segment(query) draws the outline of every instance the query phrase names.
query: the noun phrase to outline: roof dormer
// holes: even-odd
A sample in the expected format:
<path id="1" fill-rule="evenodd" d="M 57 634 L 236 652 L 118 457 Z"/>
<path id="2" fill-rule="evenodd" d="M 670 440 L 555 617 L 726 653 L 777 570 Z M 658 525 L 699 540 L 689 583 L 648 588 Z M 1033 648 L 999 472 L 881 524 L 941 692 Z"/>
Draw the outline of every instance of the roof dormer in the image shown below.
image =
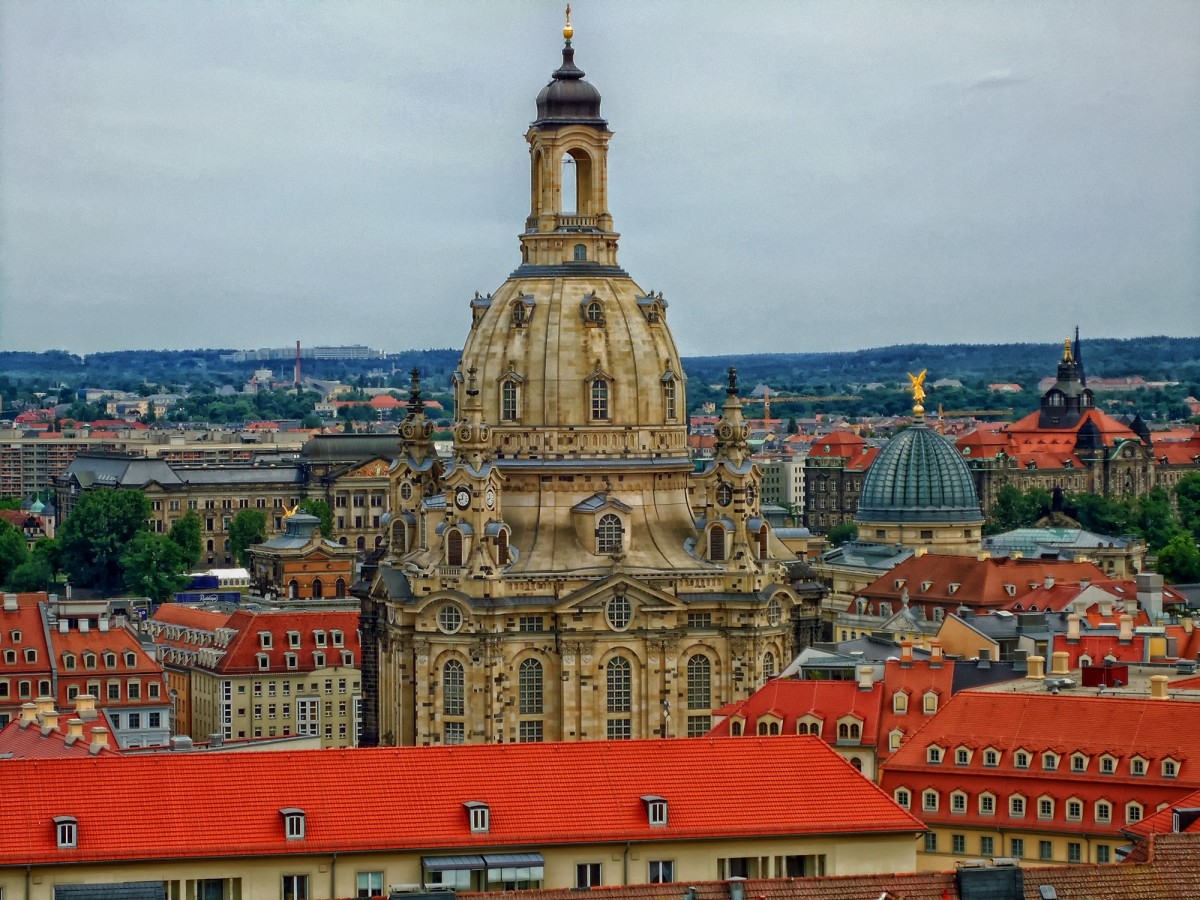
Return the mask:
<path id="1" fill-rule="evenodd" d="M 668 804 L 665 798 L 655 795 L 643 795 L 641 798 L 646 812 L 648 825 L 652 827 L 665 827 L 668 823 Z"/>
<path id="2" fill-rule="evenodd" d="M 468 815 L 468 822 L 471 833 L 490 833 L 490 808 L 488 804 L 480 801 L 467 801 L 462 804 Z"/>
<path id="3" fill-rule="evenodd" d="M 281 808 L 279 811 L 283 820 L 284 834 L 288 841 L 303 840 L 306 835 L 306 819 L 305 812 L 298 808 Z"/>

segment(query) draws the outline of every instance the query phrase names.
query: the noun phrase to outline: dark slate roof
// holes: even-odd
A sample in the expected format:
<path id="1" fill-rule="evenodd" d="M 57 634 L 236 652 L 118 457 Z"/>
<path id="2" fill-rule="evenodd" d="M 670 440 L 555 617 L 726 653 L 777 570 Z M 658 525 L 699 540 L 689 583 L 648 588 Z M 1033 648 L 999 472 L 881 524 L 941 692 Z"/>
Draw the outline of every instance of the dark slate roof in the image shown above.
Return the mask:
<path id="1" fill-rule="evenodd" d="M 952 442 L 919 421 L 893 438 L 885 445 L 869 468 L 863 484 L 856 522 L 914 522 L 947 523 L 981 521 L 983 517 L 971 472 Z"/>
<path id="2" fill-rule="evenodd" d="M 305 443 L 300 452 L 302 458 L 309 461 L 351 462 L 376 458 L 394 459 L 401 454 L 402 441 L 398 434 L 339 434 L 335 435 L 316 435 Z"/>

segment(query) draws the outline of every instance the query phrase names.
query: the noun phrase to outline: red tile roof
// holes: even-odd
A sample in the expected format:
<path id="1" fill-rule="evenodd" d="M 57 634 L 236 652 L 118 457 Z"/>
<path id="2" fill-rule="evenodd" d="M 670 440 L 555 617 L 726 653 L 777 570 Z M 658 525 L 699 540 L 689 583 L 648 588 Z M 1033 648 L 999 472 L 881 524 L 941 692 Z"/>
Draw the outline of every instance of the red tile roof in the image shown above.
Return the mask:
<path id="1" fill-rule="evenodd" d="M 0 611 L 0 676 L 50 673 L 49 653 L 39 603 L 47 595 L 38 593 L 18 594 L 18 609 L 14 611 Z M 26 661 L 26 649 L 35 650 L 35 661 Z M 9 663 L 7 653 L 14 650 L 14 661 Z M 15 632 L 20 632 L 20 642 L 15 639 Z M 16 698 L 16 690 L 14 686 L 11 697 Z"/>
<path id="2" fill-rule="evenodd" d="M 0 730 L 0 757 L 15 759 L 54 759 L 84 757 L 92 756 L 90 734 L 91 729 L 99 725 L 107 728 L 107 722 L 98 718 L 86 723 L 83 736 L 71 741 L 67 741 L 66 730 L 71 711 L 63 711 L 58 719 L 59 727 L 44 733 L 42 728 L 36 721 L 23 726 L 17 718 Z M 110 743 L 97 753 L 114 756 L 117 752 Z"/>
<path id="3" fill-rule="evenodd" d="M 1068 832 L 1090 831 L 1116 834 L 1125 823 L 1124 804 L 1136 800 L 1148 814 L 1200 786 L 1200 723 L 1182 703 L 1165 700 L 964 691 L 959 693 L 885 764 L 881 782 L 890 793 L 902 786 L 910 790 L 917 805 L 924 790 L 933 788 L 942 794 L 938 811 L 921 813 L 929 824 L 957 823 Z M 1007 797 L 1015 792 L 1025 797 L 1028 808 L 1025 817 L 1010 817 Z M 1094 803 L 1105 799 L 1113 805 L 1112 823 L 1097 823 L 1093 816 Z M 1055 799 L 1054 816 L 1041 821 L 1034 804 L 1041 795 Z M 996 796 L 995 814 L 980 815 L 977 796 L 986 790 Z M 1077 821 L 1066 820 L 1066 800 L 1077 799 L 1084 803 L 1084 817 Z M 949 792 L 962 789 L 968 796 L 964 813 L 950 811 Z M 990 748 L 1001 752 L 997 766 L 984 767 L 983 751 Z M 1052 752 L 1060 758 L 1056 770 L 1043 770 L 1042 753 Z M 968 765 L 956 765 L 956 750 L 962 747 L 974 752 Z M 1084 771 L 1072 771 L 1070 757 L 1078 753 L 1088 757 Z M 1027 751 L 1032 761 L 1026 769 L 1015 766 L 1015 751 Z M 1115 772 L 1101 773 L 1101 756 L 1115 757 Z M 1144 760 L 1145 774 L 1137 777 L 1130 770 L 1135 756 Z M 1177 767 L 1175 778 L 1162 775 L 1162 763 L 1172 759 Z M 943 762 L 931 763 L 926 752 L 935 745 L 942 750 Z"/>
<path id="4" fill-rule="evenodd" d="M 764 685 L 750 697 L 725 707 L 719 713 L 727 717 L 712 728 L 711 735 L 723 737 L 731 734 L 731 719 L 740 718 L 744 720 L 744 735 L 756 735 L 758 719 L 767 716 L 782 720 L 781 734 L 797 734 L 797 720 L 811 714 L 822 720 L 821 738 L 830 744 L 838 743 L 838 719 L 851 715 L 859 721 L 862 746 L 874 748 L 878 738 L 881 686 L 874 683 L 870 690 L 861 690 L 855 681 L 775 679 Z"/>
<path id="5" fill-rule="evenodd" d="M 827 458 L 848 457 L 861 454 L 866 445 L 866 440 L 853 432 L 838 430 L 814 439 L 809 454 L 809 458 Z"/>
<path id="6" fill-rule="evenodd" d="M 251 612 L 240 609 L 230 617 L 224 627 L 236 630 L 237 634 L 230 641 L 215 668 L 219 672 L 229 674 L 244 674 L 260 672 L 312 671 L 315 665 L 314 652 L 326 654 L 326 666 L 342 666 L 342 651 L 347 650 L 353 653 L 353 668 L 359 668 L 361 661 L 358 611 Z M 260 635 L 263 631 L 271 634 L 271 648 L 262 647 Z M 325 631 L 325 647 L 317 646 L 315 631 Z M 296 653 L 297 666 L 291 669 L 287 666 L 287 653 Z M 266 654 L 270 669 L 261 669 L 258 662 L 259 654 Z M 333 642 L 333 631 L 341 631 L 343 646 L 336 646 Z M 292 646 L 288 636 L 291 631 L 299 634 L 299 646 Z"/>
<path id="7" fill-rule="evenodd" d="M 762 739 L 694 739 L 297 751 L 233 754 L 167 754 L 80 760 L 9 760 L 0 766 L 0 787 L 5 813 L 0 819 L 0 866 L 114 859 L 302 854 L 390 849 L 479 848 L 499 846 L 832 833 L 903 833 L 921 831 L 921 824 L 819 740 L 801 735 Z M 56 850 L 52 823 L 55 816 L 75 816 L 79 826 L 78 849 Z M 296 807 L 306 813 L 306 839 L 286 841 L 279 811 Z M 490 832 L 471 834 L 463 805 L 471 800 L 489 804 Z M 659 795 L 668 801 L 668 826 L 649 826 L 641 796 Z M 196 815 L 196 809 L 212 809 L 214 785 L 238 802 L 222 804 L 220 815 Z M 137 783 L 139 803 L 113 803 Z"/>
<path id="8" fill-rule="evenodd" d="M 862 596 L 872 600 L 899 600 L 907 590 L 910 603 L 932 603 L 943 607 L 965 605 L 972 607 L 1004 608 L 1031 591 L 1044 588 L 1046 578 L 1051 577 L 1056 581 L 1077 582 L 1081 579 L 1104 580 L 1107 575 L 1093 563 L 1053 560 L 1017 559 L 1009 557 L 990 557 L 981 560 L 973 556 L 958 556 L 931 553 L 907 558 L 860 592 Z"/>
<path id="9" fill-rule="evenodd" d="M 159 605 L 151 617 L 151 621 L 200 630 L 211 631 L 226 625 L 232 614 L 198 608 L 185 604 L 165 603 Z"/>
<path id="10" fill-rule="evenodd" d="M 882 761 L 890 757 L 889 735 L 897 728 L 902 732 L 902 742 L 907 740 L 930 718 L 924 711 L 923 698 L 931 691 L 937 695 L 939 708 L 949 700 L 953 691 L 954 662 L 947 660 L 938 665 L 926 660 L 915 660 L 905 667 L 900 660 L 888 660 L 885 669 L 879 730 L 878 759 Z M 908 694 L 905 712 L 896 712 L 895 695 L 903 691 Z"/>

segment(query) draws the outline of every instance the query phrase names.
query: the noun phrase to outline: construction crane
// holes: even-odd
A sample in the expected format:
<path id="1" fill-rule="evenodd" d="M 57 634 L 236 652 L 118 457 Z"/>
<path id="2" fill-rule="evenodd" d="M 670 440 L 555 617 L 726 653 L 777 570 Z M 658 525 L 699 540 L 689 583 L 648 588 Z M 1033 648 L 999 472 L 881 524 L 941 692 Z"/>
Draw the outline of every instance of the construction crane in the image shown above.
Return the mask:
<path id="1" fill-rule="evenodd" d="M 938 417 L 958 417 L 1011 416 L 1014 408 L 992 409 L 955 410 L 943 411 L 941 404 L 939 404 L 938 411 Z"/>
<path id="2" fill-rule="evenodd" d="M 858 395 L 792 395 L 771 397 L 770 389 L 764 386 L 764 392 L 762 398 L 747 398 L 742 400 L 743 405 L 763 403 L 763 417 L 765 421 L 770 421 L 770 414 L 772 402 L 777 405 L 792 403 L 824 403 L 844 401 L 855 401 L 863 399 Z"/>

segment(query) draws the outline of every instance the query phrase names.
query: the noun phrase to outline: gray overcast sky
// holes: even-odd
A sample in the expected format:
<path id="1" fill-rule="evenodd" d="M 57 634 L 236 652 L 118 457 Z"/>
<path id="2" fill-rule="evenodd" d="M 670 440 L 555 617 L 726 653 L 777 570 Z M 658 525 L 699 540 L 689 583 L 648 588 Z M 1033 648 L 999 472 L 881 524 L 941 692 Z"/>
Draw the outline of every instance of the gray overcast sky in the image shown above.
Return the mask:
<path id="1" fill-rule="evenodd" d="M 684 354 L 847 349 L 912 341 L 959 342 L 1060 339 L 1077 323 L 1091 337 L 1200 333 L 1200 2 L 903 0 L 764 3 L 578 2 L 573 5 L 577 61 L 600 91 L 611 128 L 610 207 L 622 236 L 621 261 L 643 288 L 665 291 L 676 338 Z M 518 232 L 528 211 L 528 156 L 523 138 L 538 92 L 560 60 L 562 8 L 558 2 L 0 2 L 0 349 L 102 349 L 361 343 L 388 350 L 463 344 L 472 292 L 494 290 L 518 262 Z"/>

